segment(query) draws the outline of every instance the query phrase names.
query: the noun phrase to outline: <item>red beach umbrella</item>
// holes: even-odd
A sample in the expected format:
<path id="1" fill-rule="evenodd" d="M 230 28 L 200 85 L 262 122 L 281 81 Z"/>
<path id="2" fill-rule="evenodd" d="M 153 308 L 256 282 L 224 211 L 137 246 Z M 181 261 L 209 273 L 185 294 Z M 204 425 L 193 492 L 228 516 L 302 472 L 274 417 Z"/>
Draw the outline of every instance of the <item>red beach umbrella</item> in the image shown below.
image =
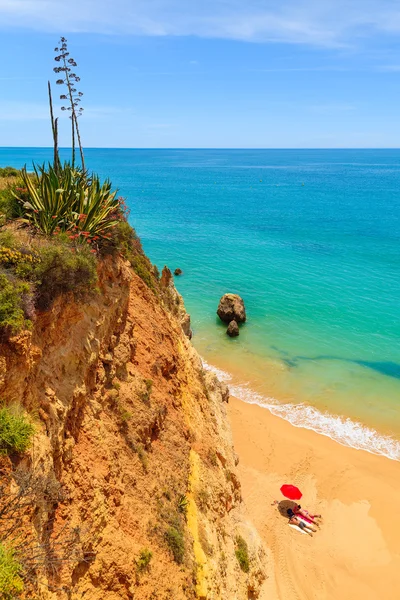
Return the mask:
<path id="1" fill-rule="evenodd" d="M 300 490 L 295 486 L 287 484 L 284 484 L 280 489 L 281 493 L 287 498 L 291 500 L 300 500 L 302 496 L 302 494 Z"/>

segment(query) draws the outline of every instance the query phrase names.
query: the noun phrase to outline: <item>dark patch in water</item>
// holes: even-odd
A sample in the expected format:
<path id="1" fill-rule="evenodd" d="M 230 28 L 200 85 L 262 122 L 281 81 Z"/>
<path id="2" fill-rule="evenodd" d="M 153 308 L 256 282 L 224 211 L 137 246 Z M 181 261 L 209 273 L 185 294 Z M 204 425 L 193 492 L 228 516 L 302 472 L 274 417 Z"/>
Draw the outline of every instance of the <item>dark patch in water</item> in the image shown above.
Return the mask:
<path id="1" fill-rule="evenodd" d="M 275 347 L 273 348 L 280 352 L 282 361 L 289 367 L 292 368 L 299 366 L 299 362 L 306 361 L 333 360 L 354 364 L 371 369 L 383 375 L 395 378 L 400 380 L 400 364 L 390 361 L 371 361 L 352 359 L 341 358 L 336 356 L 325 355 L 321 355 L 313 357 L 297 356 L 291 358 L 287 358 L 287 352 L 282 351 Z"/>
<path id="2" fill-rule="evenodd" d="M 362 366 L 370 368 L 384 375 L 400 379 L 400 364 L 395 363 L 391 361 L 385 361 L 379 362 L 358 360 L 360 361 L 353 361 Z"/>

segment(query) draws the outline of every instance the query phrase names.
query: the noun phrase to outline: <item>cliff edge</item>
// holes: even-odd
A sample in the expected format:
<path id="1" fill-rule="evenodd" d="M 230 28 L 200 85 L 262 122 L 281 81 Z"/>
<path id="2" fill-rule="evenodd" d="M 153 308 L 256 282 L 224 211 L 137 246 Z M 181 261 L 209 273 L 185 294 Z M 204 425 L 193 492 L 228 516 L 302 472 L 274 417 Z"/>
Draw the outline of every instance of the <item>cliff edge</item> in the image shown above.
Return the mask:
<path id="1" fill-rule="evenodd" d="M 25 591 L 26 598 L 110 600 L 178 600 L 189 598 L 236 600 L 258 597 L 266 575 L 263 548 L 243 509 L 233 446 L 225 409 L 229 391 L 212 373 L 204 371 L 200 358 L 189 341 L 190 321 L 166 269 L 154 290 L 149 287 L 122 258 L 107 256 L 98 262 L 98 292 L 83 303 L 66 294 L 59 296 L 49 310 L 38 313 L 32 328 L 0 343 L 0 397 L 8 403 L 18 401 L 34 419 L 36 433 L 31 449 L 21 458 L 3 458 L 2 473 L 10 472 L 10 490 L 21 486 L 21 473 L 47 483 L 36 487 L 20 528 L 28 546 L 41 547 L 41 559 L 30 563 L 30 582 Z"/>

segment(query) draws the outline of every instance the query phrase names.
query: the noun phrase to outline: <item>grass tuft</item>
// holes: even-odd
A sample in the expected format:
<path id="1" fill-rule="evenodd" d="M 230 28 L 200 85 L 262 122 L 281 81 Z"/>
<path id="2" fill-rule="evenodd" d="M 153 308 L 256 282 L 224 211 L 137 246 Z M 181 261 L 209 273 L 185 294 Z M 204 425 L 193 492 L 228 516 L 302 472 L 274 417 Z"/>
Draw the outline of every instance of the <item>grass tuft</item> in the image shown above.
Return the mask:
<path id="1" fill-rule="evenodd" d="M 236 547 L 235 554 L 240 566 L 241 570 L 246 573 L 248 573 L 250 569 L 249 558 L 248 547 L 246 541 L 240 535 L 236 537 Z"/>
<path id="2" fill-rule="evenodd" d="M 24 453 L 30 445 L 32 437 L 34 433 L 34 426 L 30 423 L 25 415 L 16 408 L 12 407 L 2 407 L 0 410 L 0 453 L 7 454 L 13 452 Z"/>
<path id="3" fill-rule="evenodd" d="M 140 551 L 139 557 L 135 559 L 137 571 L 141 573 L 149 569 L 149 566 L 153 555 L 151 551 L 147 548 L 145 548 Z"/>

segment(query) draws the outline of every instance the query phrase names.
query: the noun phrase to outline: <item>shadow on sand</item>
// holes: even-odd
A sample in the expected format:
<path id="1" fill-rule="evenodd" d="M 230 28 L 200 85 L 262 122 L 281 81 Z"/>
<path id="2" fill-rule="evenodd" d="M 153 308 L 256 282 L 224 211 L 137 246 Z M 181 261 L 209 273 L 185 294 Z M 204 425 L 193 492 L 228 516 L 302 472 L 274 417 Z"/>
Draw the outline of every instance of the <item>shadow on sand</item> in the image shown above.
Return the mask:
<path id="1" fill-rule="evenodd" d="M 284 500 L 279 502 L 277 506 L 278 510 L 281 515 L 282 516 L 286 518 L 289 518 L 288 512 L 287 514 L 288 509 L 293 509 L 297 504 L 296 502 L 289 500 Z"/>

